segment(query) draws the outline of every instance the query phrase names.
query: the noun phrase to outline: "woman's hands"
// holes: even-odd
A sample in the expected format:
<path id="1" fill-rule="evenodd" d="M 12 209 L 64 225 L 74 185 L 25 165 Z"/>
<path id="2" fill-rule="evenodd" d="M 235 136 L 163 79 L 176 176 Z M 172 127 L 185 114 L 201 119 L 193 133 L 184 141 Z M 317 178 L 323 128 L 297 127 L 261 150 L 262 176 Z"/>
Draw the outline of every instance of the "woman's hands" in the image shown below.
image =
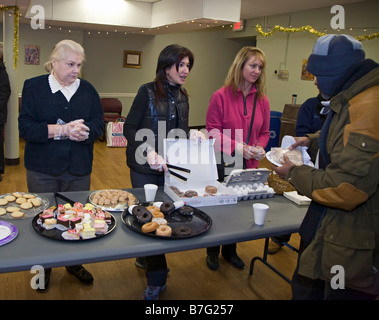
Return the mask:
<path id="1" fill-rule="evenodd" d="M 59 122 L 54 125 L 48 125 L 49 138 L 53 137 L 55 141 L 56 140 L 61 140 L 68 139 L 79 142 L 87 139 L 89 135 L 89 129 L 84 123 L 84 119 L 79 119 L 70 122 L 66 124 L 67 123 L 57 121 Z"/>
<path id="2" fill-rule="evenodd" d="M 251 146 L 244 143 L 237 143 L 236 148 L 236 152 L 237 152 L 242 155 L 243 155 L 244 159 L 247 160 L 255 159 L 259 161 L 263 159 L 264 158 L 266 153 L 264 149 L 260 146 L 254 147 L 256 146 Z"/>
<path id="3" fill-rule="evenodd" d="M 166 172 L 168 171 L 167 165 L 165 160 L 153 150 L 151 150 L 147 155 L 147 161 L 149 165 L 152 170 L 157 170 L 161 172 L 163 171 Z"/>

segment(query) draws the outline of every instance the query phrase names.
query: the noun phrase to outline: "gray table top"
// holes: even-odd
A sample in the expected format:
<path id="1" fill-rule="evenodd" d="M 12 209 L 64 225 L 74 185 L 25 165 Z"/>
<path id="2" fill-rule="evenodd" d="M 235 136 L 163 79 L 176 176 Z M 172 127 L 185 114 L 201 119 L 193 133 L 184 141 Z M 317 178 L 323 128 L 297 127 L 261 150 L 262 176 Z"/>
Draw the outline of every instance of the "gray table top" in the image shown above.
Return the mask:
<path id="1" fill-rule="evenodd" d="M 152 238 L 136 232 L 128 228 L 121 220 L 121 212 L 112 212 L 117 222 L 116 228 L 110 233 L 98 239 L 82 241 L 61 241 L 47 238 L 37 233 L 32 226 L 32 218 L 17 220 L 8 220 L 18 228 L 18 235 L 13 241 L 0 247 L 0 273 L 28 270 L 34 265 L 41 265 L 46 268 L 114 260 L 196 249 L 231 243 L 240 242 L 264 238 L 277 235 L 297 232 L 308 206 L 298 206 L 281 195 L 276 195 L 272 198 L 240 201 L 236 204 L 199 208 L 211 217 L 213 222 L 212 227 L 205 233 L 193 238 L 177 240 L 171 240 Z M 263 226 L 254 225 L 252 206 L 255 202 L 265 203 L 270 206 Z M 74 201 L 84 203 L 88 202 L 88 197 L 93 191 L 85 192 L 68 192 L 63 194 Z M 144 189 L 129 189 L 139 200 L 144 200 Z M 163 201 L 171 199 L 160 188 L 155 199 Z M 55 205 L 54 194 L 42 194 L 49 199 L 51 205 Z"/>

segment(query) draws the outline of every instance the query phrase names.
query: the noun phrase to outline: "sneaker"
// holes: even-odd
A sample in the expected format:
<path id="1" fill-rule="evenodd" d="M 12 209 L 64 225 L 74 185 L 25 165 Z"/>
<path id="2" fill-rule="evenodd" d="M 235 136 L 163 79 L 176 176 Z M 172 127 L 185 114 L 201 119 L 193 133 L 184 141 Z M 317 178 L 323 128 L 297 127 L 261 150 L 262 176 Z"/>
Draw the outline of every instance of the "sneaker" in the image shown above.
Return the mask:
<path id="1" fill-rule="evenodd" d="M 278 252 L 282 247 L 283 246 L 279 244 L 272 240 L 270 240 L 268 247 L 267 253 L 271 255 L 272 255 Z"/>
<path id="2" fill-rule="evenodd" d="M 245 265 L 241 258 L 238 256 L 236 252 L 235 252 L 230 255 L 226 256 L 223 255 L 224 259 L 229 262 L 235 267 L 239 269 L 244 269 Z"/>
<path id="3" fill-rule="evenodd" d="M 215 271 L 213 270 L 217 270 L 219 267 L 219 265 L 218 254 L 208 254 L 207 257 L 206 262 L 209 269 Z"/>
<path id="4" fill-rule="evenodd" d="M 149 284 L 143 293 L 143 299 L 146 300 L 159 300 L 159 294 L 166 289 L 166 285 L 160 286 L 151 286 Z"/>

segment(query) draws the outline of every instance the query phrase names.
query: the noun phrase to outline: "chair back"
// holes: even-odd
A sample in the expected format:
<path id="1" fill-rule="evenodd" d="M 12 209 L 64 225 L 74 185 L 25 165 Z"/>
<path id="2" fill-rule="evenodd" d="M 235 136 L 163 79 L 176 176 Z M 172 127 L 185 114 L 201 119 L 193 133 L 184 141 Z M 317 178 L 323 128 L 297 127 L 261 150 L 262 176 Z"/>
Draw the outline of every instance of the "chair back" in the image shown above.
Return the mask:
<path id="1" fill-rule="evenodd" d="M 101 102 L 103 109 L 104 113 L 116 113 L 120 115 L 118 116 L 121 116 L 122 110 L 122 104 L 120 100 L 116 98 L 101 98 Z"/>

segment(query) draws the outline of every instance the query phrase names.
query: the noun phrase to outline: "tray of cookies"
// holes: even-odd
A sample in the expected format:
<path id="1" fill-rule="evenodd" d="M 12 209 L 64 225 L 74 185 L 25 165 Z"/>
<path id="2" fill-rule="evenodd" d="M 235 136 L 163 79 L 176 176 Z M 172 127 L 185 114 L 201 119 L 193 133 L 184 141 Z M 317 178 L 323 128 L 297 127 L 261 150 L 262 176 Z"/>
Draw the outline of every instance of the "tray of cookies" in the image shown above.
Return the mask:
<path id="1" fill-rule="evenodd" d="M 128 207 L 137 203 L 138 201 L 134 194 L 124 190 L 118 189 L 103 189 L 105 190 L 100 190 L 92 193 L 89 197 L 89 201 L 95 206 L 107 211 L 123 211 Z"/>
<path id="2" fill-rule="evenodd" d="M 123 211 L 121 218 L 124 224 L 130 229 L 138 233 L 155 238 L 175 240 L 191 238 L 202 234 L 208 231 L 212 225 L 212 218 L 197 208 L 187 205 L 182 201 L 173 202 L 158 202 L 148 202 L 130 206 L 129 208 Z"/>
<path id="3" fill-rule="evenodd" d="M 40 212 L 46 209 L 49 205 L 48 199 L 40 195 L 35 194 L 31 193 L 17 192 L 12 193 L 4 194 L 0 196 L 0 218 L 5 219 L 16 219 L 31 218 Z"/>

